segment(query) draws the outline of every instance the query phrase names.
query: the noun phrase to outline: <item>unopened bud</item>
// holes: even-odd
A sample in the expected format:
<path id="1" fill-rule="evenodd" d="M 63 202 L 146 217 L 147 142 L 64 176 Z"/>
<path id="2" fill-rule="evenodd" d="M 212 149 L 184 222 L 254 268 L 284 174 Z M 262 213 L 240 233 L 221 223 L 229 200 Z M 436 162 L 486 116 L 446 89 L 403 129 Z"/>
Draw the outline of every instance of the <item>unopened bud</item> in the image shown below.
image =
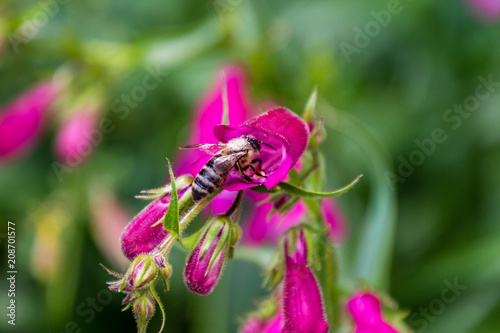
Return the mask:
<path id="1" fill-rule="evenodd" d="M 135 258 L 127 273 L 128 280 L 127 282 L 135 289 L 141 289 L 149 286 L 150 284 L 155 282 L 158 276 L 158 269 L 156 265 L 153 257 L 149 255 L 141 255 Z"/>
<path id="2" fill-rule="evenodd" d="M 230 241 L 231 247 L 235 247 L 237 243 L 238 243 L 242 236 L 242 231 L 239 225 L 235 223 L 232 227 L 231 230 L 231 243 Z"/>
<path id="3" fill-rule="evenodd" d="M 155 311 L 155 300 L 153 296 L 150 292 L 147 292 L 142 294 L 136 298 L 133 304 L 133 311 L 135 315 L 138 328 L 138 332 L 146 332 L 147 326 L 150 321 L 154 315 Z"/>
<path id="4" fill-rule="evenodd" d="M 186 267 L 184 273 L 184 278 L 186 285 L 191 291 L 204 295 L 208 294 L 212 291 L 219 279 L 226 259 L 228 257 L 232 231 L 230 219 L 225 216 L 216 216 L 209 221 L 210 225 L 200 239 L 194 249 L 190 254 L 187 260 Z"/>

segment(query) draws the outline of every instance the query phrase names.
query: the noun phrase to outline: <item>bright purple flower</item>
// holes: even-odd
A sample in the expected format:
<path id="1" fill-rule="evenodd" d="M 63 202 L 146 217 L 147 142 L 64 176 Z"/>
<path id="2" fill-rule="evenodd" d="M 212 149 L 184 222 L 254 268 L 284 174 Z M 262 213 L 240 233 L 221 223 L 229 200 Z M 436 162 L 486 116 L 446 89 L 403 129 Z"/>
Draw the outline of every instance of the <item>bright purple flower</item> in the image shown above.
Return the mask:
<path id="1" fill-rule="evenodd" d="M 128 259 L 132 261 L 137 256 L 140 254 L 149 253 L 157 247 L 169 234 L 169 232 L 165 230 L 162 223 L 161 223 L 153 227 L 150 227 L 164 217 L 168 209 L 170 201 L 170 193 L 161 198 L 157 199 L 144 208 L 126 227 L 121 236 L 121 241 L 122 251 Z M 187 189 L 183 189 L 178 191 L 179 198 Z"/>
<path id="2" fill-rule="evenodd" d="M 97 119 L 97 112 L 89 107 L 86 107 L 71 115 L 61 127 L 57 136 L 55 144 L 55 150 L 58 160 L 62 163 L 68 166 L 75 167 L 81 164 L 92 153 L 95 143 L 92 142 L 92 131 L 95 128 Z"/>
<path id="3" fill-rule="evenodd" d="M 288 239 L 285 240 L 285 247 L 286 265 L 283 289 L 283 306 L 284 323 L 283 332 L 320 333 L 324 333 L 328 331 L 328 323 L 326 318 L 319 286 L 313 273 L 308 265 L 307 258 L 307 244 L 302 230 L 297 241 L 294 253 L 290 256 L 288 246 Z"/>
<path id="4" fill-rule="evenodd" d="M 244 238 L 247 243 L 257 245 L 262 243 L 277 244 L 280 236 L 290 228 L 302 222 L 307 212 L 307 209 L 303 201 L 299 201 L 290 211 L 285 214 L 281 214 L 276 211 L 269 219 L 269 214 L 273 207 L 273 203 L 269 202 L 263 203 L 259 205 L 247 215 L 246 220 L 242 223 L 245 229 Z M 326 226 L 329 230 L 329 234 L 333 241 L 339 242 L 343 240 L 345 233 L 346 225 L 344 215 L 335 203 L 333 198 L 322 199 L 321 208 L 326 224 Z M 255 203 L 264 200 L 269 195 L 253 192 L 249 192 L 250 196 Z"/>
<path id="5" fill-rule="evenodd" d="M 56 84 L 49 82 L 43 82 L 35 86 L 22 94 L 5 106 L 0 111 L 0 161 L 13 159 L 27 152 L 36 142 L 42 130 L 45 116 L 48 110 L 58 95 L 58 90 Z"/>
<path id="6" fill-rule="evenodd" d="M 277 185 L 279 182 L 285 178 L 288 172 L 294 165 L 302 154 L 307 146 L 310 134 L 308 124 L 288 109 L 278 108 L 247 120 L 239 126 L 219 125 L 215 127 L 214 132 L 215 137 L 220 141 L 226 143 L 232 139 L 247 136 L 252 136 L 263 143 L 261 151 L 258 156 L 262 161 L 261 169 L 265 174 L 266 178 L 255 175 L 252 177 L 253 183 L 246 182 L 237 170 L 232 170 L 222 188 L 232 191 L 240 190 L 262 184 L 270 189 Z M 208 160 L 211 156 L 207 156 L 194 163 L 191 169 L 191 174 L 196 175 L 202 167 Z"/>
<path id="7" fill-rule="evenodd" d="M 485 22 L 492 22 L 496 21 L 500 19 L 500 0 L 465 0 L 473 13 L 481 20 Z"/>
<path id="8" fill-rule="evenodd" d="M 357 327 L 355 333 L 398 333 L 394 328 L 385 322 L 382 317 L 380 300 L 376 296 L 370 293 L 357 293 L 348 301 L 347 306 Z"/>
<path id="9" fill-rule="evenodd" d="M 188 289 L 202 295 L 207 295 L 213 290 L 220 277 L 224 265 L 231 239 L 231 227 L 229 219 L 223 216 L 216 216 L 210 222 L 206 222 L 210 224 L 194 249 L 188 257 L 184 273 L 184 280 Z"/>

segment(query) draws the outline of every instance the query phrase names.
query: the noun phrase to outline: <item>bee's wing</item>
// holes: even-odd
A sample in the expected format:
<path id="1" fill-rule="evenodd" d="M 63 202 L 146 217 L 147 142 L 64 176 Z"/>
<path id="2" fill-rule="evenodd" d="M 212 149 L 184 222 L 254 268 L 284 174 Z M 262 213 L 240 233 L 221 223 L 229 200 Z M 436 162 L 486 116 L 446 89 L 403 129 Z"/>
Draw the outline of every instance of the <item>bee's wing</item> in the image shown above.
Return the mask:
<path id="1" fill-rule="evenodd" d="M 214 161 L 214 164 L 217 170 L 231 170 L 240 158 L 248 153 L 247 151 L 239 151 L 241 152 L 237 152 L 226 155 L 220 156 Z"/>
<path id="2" fill-rule="evenodd" d="M 208 154 L 213 155 L 217 154 L 220 150 L 224 148 L 225 144 L 190 144 L 192 145 L 187 145 L 179 147 L 179 149 L 183 150 L 192 149 L 199 149 Z"/>

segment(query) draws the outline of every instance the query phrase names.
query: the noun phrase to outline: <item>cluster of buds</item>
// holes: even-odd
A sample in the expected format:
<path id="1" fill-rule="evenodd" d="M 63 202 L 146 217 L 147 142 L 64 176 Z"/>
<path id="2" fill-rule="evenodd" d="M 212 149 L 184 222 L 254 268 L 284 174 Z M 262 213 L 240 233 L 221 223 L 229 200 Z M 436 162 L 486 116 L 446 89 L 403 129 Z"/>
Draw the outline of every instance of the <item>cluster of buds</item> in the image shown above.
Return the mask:
<path id="1" fill-rule="evenodd" d="M 126 273 L 123 275 L 113 272 L 103 266 L 109 273 L 118 278 L 116 281 L 108 282 L 110 290 L 126 293 L 126 296 L 121 303 L 125 306 L 124 310 L 132 308 L 136 318 L 139 332 L 145 332 L 148 324 L 155 312 L 155 305 L 158 301 L 154 287 L 161 276 L 166 290 L 168 290 L 169 280 L 172 273 L 172 269 L 171 265 L 167 263 L 162 255 L 153 255 L 143 254 L 138 256 L 133 260 Z"/>

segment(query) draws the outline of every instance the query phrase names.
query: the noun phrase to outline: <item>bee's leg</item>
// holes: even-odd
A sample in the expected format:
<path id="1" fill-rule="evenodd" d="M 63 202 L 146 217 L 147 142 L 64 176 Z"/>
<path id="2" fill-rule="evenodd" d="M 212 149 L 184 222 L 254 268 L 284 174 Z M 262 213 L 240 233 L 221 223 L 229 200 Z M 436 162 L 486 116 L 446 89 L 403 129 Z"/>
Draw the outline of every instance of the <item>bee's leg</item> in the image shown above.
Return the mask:
<path id="1" fill-rule="evenodd" d="M 262 167 L 262 162 L 260 158 L 256 158 L 251 161 L 251 164 L 248 165 L 244 168 L 246 169 L 250 168 L 254 173 L 255 174 L 261 177 L 267 178 L 268 177 L 263 174 L 262 175 L 261 165 Z M 254 163 L 258 163 L 257 167 L 256 169 L 253 165 Z"/>
<path id="2" fill-rule="evenodd" d="M 242 168 L 240 164 L 240 161 L 238 160 L 234 167 L 235 167 L 236 170 L 239 171 L 240 175 L 244 178 L 245 181 L 249 182 L 253 182 L 253 181 L 250 177 L 245 174 L 244 173 L 245 170 L 249 168 L 247 167 Z"/>
<path id="3" fill-rule="evenodd" d="M 262 162 L 260 158 L 256 158 L 257 159 L 253 159 L 251 162 L 251 164 L 253 164 L 258 162 L 258 167 L 257 167 L 259 171 L 261 171 L 262 163 Z"/>

